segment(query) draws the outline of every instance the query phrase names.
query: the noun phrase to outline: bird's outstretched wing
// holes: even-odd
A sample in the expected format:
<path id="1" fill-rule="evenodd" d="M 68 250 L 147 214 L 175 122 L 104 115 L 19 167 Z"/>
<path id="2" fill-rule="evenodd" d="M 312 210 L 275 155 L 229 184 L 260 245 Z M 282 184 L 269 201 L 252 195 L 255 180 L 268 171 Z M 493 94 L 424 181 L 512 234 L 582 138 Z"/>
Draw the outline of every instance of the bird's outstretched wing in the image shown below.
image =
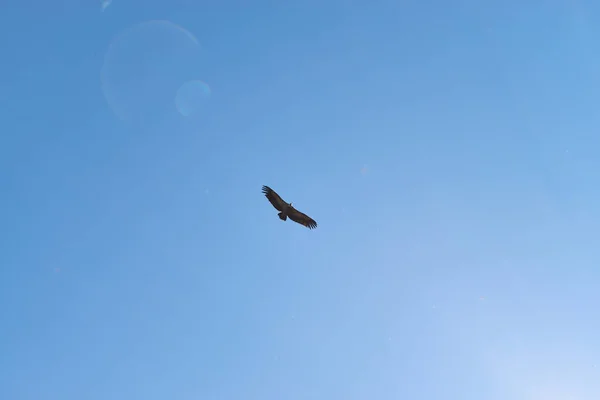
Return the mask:
<path id="1" fill-rule="evenodd" d="M 262 191 L 271 204 L 279 211 L 283 211 L 283 207 L 285 203 L 283 199 L 273 190 L 270 187 L 262 185 Z"/>
<path id="2" fill-rule="evenodd" d="M 307 227 L 310 229 L 313 229 L 317 227 L 317 222 L 305 214 L 297 210 L 293 207 L 289 207 L 291 208 L 287 211 L 287 215 L 291 220 Z"/>

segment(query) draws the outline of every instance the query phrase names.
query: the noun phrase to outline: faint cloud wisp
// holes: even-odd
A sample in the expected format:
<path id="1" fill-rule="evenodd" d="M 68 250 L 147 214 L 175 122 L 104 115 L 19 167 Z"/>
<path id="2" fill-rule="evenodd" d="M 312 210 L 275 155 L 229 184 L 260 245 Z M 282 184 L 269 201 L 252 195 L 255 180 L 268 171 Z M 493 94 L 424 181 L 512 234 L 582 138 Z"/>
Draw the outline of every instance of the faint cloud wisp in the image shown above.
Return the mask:
<path id="1" fill-rule="evenodd" d="M 103 0 L 101 4 L 102 9 L 102 13 L 112 2 L 112 0 Z"/>

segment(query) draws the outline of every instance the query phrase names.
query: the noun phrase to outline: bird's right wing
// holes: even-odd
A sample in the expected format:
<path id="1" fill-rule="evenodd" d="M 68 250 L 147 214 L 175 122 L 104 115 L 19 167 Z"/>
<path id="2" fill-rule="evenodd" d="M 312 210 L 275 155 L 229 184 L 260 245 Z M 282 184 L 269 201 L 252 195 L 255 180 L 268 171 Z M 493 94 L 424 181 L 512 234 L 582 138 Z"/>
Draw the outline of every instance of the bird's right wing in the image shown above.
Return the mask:
<path id="1" fill-rule="evenodd" d="M 279 211 L 283 211 L 283 206 L 285 203 L 281 197 L 273 190 L 270 187 L 262 185 L 262 191 L 271 204 Z"/>

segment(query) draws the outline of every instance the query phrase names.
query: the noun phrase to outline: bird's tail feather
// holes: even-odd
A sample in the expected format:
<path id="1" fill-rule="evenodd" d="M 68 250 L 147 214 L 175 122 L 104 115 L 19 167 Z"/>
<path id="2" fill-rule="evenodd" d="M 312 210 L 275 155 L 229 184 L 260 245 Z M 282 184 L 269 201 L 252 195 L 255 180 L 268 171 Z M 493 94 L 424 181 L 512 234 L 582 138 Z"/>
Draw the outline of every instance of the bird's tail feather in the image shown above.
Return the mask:
<path id="1" fill-rule="evenodd" d="M 286 216 L 283 212 L 279 212 L 281 213 L 278 213 L 279 218 L 284 221 L 288 220 L 287 219 L 287 214 Z"/>

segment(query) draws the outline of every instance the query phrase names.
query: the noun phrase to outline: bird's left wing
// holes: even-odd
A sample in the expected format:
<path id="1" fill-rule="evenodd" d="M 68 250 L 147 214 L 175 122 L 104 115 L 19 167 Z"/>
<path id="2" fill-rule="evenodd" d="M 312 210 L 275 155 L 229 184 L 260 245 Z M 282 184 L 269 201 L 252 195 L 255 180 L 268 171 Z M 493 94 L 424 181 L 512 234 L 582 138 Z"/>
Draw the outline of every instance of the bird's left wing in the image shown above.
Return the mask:
<path id="1" fill-rule="evenodd" d="M 291 208 L 287 214 L 288 216 L 291 220 L 307 227 L 310 229 L 313 229 L 317 227 L 317 222 L 305 214 L 292 207 Z"/>

